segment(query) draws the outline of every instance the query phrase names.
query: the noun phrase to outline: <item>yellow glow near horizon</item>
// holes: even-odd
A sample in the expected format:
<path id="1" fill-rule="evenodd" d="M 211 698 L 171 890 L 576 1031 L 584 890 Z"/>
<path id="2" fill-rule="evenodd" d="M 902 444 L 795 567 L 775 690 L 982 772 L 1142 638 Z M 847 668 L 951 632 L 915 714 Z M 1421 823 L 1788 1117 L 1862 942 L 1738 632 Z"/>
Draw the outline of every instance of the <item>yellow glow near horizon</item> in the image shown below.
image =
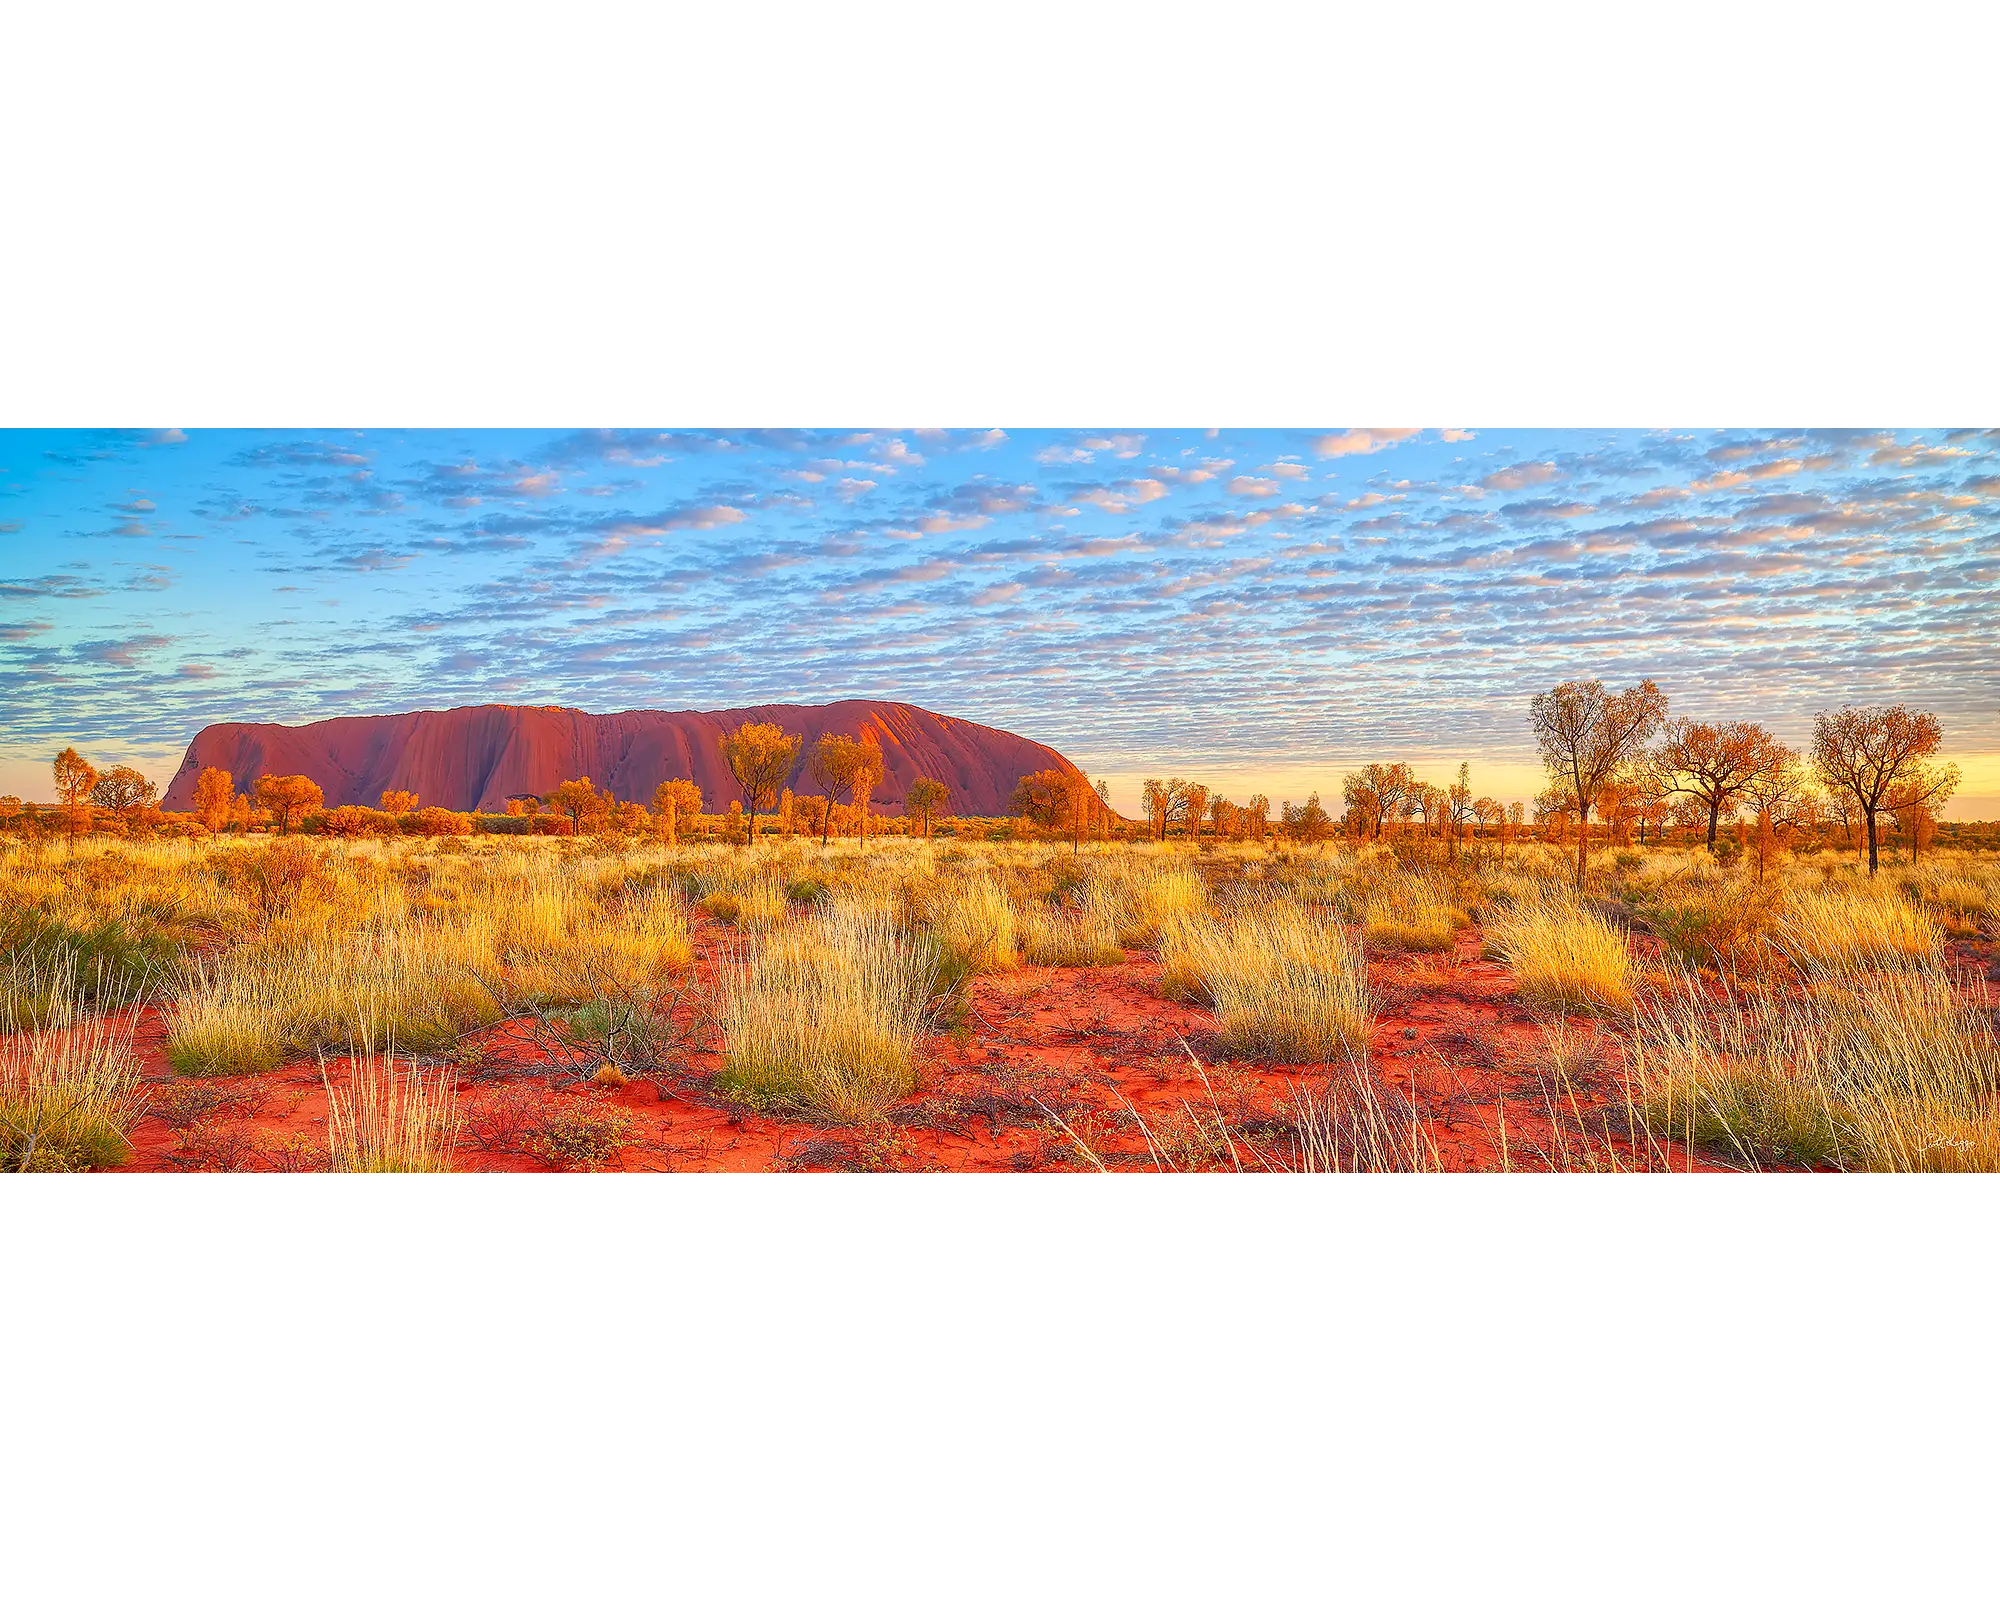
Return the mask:
<path id="1" fill-rule="evenodd" d="M 1338 813 L 1343 778 L 1363 763 L 1308 762 L 1181 768 L 1166 764 L 1141 770 L 1121 767 L 1092 770 L 1092 776 L 1108 779 L 1114 807 L 1130 817 L 1141 814 L 1141 788 L 1147 777 L 1172 775 L 1199 782 L 1239 803 L 1257 792 L 1268 796 L 1275 816 L 1282 801 L 1300 802 L 1316 791 L 1327 808 Z M 1959 789 L 1942 813 L 1947 821 L 2000 820 L 2000 753 L 1951 756 L 1963 773 Z M 1519 800 L 1529 804 L 1548 784 L 1539 761 L 1471 760 L 1470 777 L 1475 795 L 1489 796 L 1503 804 Z M 1442 786 L 1456 780 L 1458 759 L 1434 757 L 1410 759 L 1420 779 Z"/>

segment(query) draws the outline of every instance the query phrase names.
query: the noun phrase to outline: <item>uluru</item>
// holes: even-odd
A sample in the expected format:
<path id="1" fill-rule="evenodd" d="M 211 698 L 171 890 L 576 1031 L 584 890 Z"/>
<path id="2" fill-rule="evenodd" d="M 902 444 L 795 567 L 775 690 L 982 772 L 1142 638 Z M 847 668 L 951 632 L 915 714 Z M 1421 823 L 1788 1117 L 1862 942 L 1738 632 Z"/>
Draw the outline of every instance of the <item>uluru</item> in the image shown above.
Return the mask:
<path id="1" fill-rule="evenodd" d="M 803 757 L 823 733 L 874 738 L 884 753 L 884 779 L 874 799 L 892 811 L 915 780 L 933 777 L 950 788 L 953 809 L 964 815 L 1000 815 L 1021 776 L 1038 770 L 1073 768 L 1056 750 L 1013 733 L 894 701 L 845 700 L 817 706 L 765 705 L 710 712 L 643 710 L 598 714 L 575 709 L 491 704 L 442 710 L 340 717 L 299 725 L 238 722 L 213 723 L 195 735 L 162 803 L 168 809 L 190 809 L 197 775 L 205 766 L 227 770 L 242 790 L 264 774 L 302 774 L 321 786 L 326 805 L 374 805 L 384 790 L 413 791 L 423 804 L 465 811 L 501 811 L 511 796 L 545 794 L 567 779 L 583 776 L 621 800 L 647 801 L 663 780 L 692 778 L 713 808 L 725 807 L 739 792 L 720 755 L 721 735 L 749 721 L 774 723 L 804 739 L 790 787 L 810 792 Z"/>

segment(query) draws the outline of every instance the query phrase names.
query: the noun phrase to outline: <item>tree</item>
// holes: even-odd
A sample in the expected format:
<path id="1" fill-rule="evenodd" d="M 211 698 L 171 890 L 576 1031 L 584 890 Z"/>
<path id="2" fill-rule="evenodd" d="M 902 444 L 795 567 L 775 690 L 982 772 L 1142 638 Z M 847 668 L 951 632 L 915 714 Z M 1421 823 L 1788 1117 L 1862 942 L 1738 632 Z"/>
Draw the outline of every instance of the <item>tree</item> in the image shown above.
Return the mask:
<path id="1" fill-rule="evenodd" d="M 1484 826 L 1503 824 L 1506 816 L 1505 808 L 1497 801 L 1489 797 L 1479 797 L 1472 802 L 1471 810 L 1475 842 L 1482 841 Z"/>
<path id="2" fill-rule="evenodd" d="M 85 825 L 85 803 L 99 777 L 96 769 L 72 747 L 67 747 L 54 758 L 52 765 L 55 786 L 59 800 L 65 810 L 70 832 L 82 832 Z"/>
<path id="3" fill-rule="evenodd" d="M 1244 806 L 1248 821 L 1251 838 L 1263 841 L 1267 833 L 1270 803 L 1267 797 L 1261 794 L 1253 794 Z"/>
<path id="4" fill-rule="evenodd" d="M 870 818 L 870 800 L 873 788 L 882 781 L 885 773 L 885 760 L 879 744 L 870 732 L 864 731 L 860 741 L 862 753 L 851 781 L 853 802 L 857 810 L 862 849 L 866 849 Z"/>
<path id="5" fill-rule="evenodd" d="M 698 815 L 704 802 L 699 786 L 687 779 L 666 780 L 656 787 L 653 798 L 654 809 L 660 819 L 665 843 L 670 846 L 676 845 L 680 818 Z"/>
<path id="6" fill-rule="evenodd" d="M 1192 838 L 1198 843 L 1200 838 L 1201 823 L 1206 814 L 1209 794 L 1207 787 L 1197 782 L 1191 782 L 1186 786 L 1182 801 L 1182 814 Z"/>
<path id="7" fill-rule="evenodd" d="M 1071 811 L 1070 774 L 1060 769 L 1046 769 L 1025 775 L 1018 780 L 1007 807 L 1008 815 L 1022 817 L 1051 832 L 1059 831 L 1068 821 Z"/>
<path id="8" fill-rule="evenodd" d="M 1094 793 L 1099 804 L 1098 812 L 1102 839 L 1108 843 L 1111 835 L 1111 826 L 1113 814 L 1108 780 L 1100 778 L 1093 785 Z"/>
<path id="9" fill-rule="evenodd" d="M 824 833 L 829 821 L 828 813 L 832 810 L 826 795 L 799 794 L 794 797 L 793 813 L 795 826 L 803 831 L 807 837 L 816 832 Z"/>
<path id="10" fill-rule="evenodd" d="M 1385 821 L 1398 817 L 1418 780 L 1408 763 L 1370 763 L 1343 779 L 1344 804 L 1359 815 L 1363 832 L 1379 839 Z"/>
<path id="11" fill-rule="evenodd" d="M 728 768 L 742 789 L 748 821 L 748 837 L 754 841 L 758 811 L 776 803 L 777 794 L 793 771 L 803 742 L 803 735 L 787 735 L 779 724 L 752 722 L 743 724 L 721 738 L 721 751 Z"/>
<path id="12" fill-rule="evenodd" d="M 1177 778 L 1147 779 L 1142 789 L 1142 798 L 1151 829 L 1163 843 L 1171 823 L 1185 818 L 1191 785 Z"/>
<path id="13" fill-rule="evenodd" d="M 319 785 L 303 775 L 266 775 L 257 778 L 254 787 L 256 802 L 269 813 L 282 834 L 287 834 L 309 814 L 321 808 L 324 795 Z"/>
<path id="14" fill-rule="evenodd" d="M 379 809 L 394 816 L 400 816 L 413 811 L 418 807 L 419 797 L 416 793 L 404 790 L 383 790 L 379 800 Z"/>
<path id="15" fill-rule="evenodd" d="M 1839 712 L 1821 713 L 1815 720 L 1811 758 L 1821 780 L 1831 790 L 1851 795 L 1865 822 L 1870 876 L 1876 873 L 1879 863 L 1878 815 L 1895 789 L 1907 803 L 1938 804 L 1954 790 L 1960 778 L 1957 766 L 1933 760 L 1943 740 L 1938 718 L 1898 703 L 1887 707 L 1844 706 Z"/>
<path id="16" fill-rule="evenodd" d="M 879 746 L 870 741 L 837 734 L 826 734 L 815 743 L 808 762 L 808 770 L 829 803 L 821 819 L 823 846 L 830 828 L 833 801 L 840 795 L 858 797 L 871 789 L 882 773 L 882 758 Z"/>
<path id="17" fill-rule="evenodd" d="M 233 779 L 230 771 L 208 766 L 199 772 L 194 788 L 193 803 L 195 814 L 211 832 L 220 832 L 228 823 L 231 806 L 235 797 Z"/>
<path id="18" fill-rule="evenodd" d="M 1669 725 L 1654 764 L 1666 780 L 1668 792 L 1691 796 L 1705 804 L 1708 817 L 1707 842 L 1713 848 L 1720 818 L 1730 811 L 1761 770 L 1778 760 L 1783 749 L 1760 725 L 1746 722 L 1704 723 L 1682 718 Z"/>
<path id="19" fill-rule="evenodd" d="M 1287 836 L 1297 842 L 1310 844 L 1320 842 L 1332 831 L 1332 819 L 1322 807 L 1318 793 L 1314 791 L 1303 805 L 1295 806 L 1288 802 L 1283 805 L 1281 825 Z"/>
<path id="20" fill-rule="evenodd" d="M 1461 762 L 1456 780 L 1445 789 L 1448 853 L 1455 858 L 1457 837 L 1466 825 L 1476 820 L 1476 803 L 1469 780 L 1469 763 Z"/>
<path id="21" fill-rule="evenodd" d="M 950 799 L 950 789 L 937 779 L 923 778 L 912 784 L 904 797 L 905 814 L 922 819 L 923 838 L 929 840 L 933 817 L 948 806 Z"/>
<path id="22" fill-rule="evenodd" d="M 583 832 L 610 809 L 611 796 L 596 790 L 587 775 L 559 783 L 546 798 L 551 813 L 568 817 L 575 832 Z"/>
<path id="23" fill-rule="evenodd" d="M 90 797 L 93 803 L 109 810 L 121 819 L 133 812 L 154 805 L 158 795 L 157 786 L 134 768 L 120 765 L 109 768 L 91 788 Z"/>
<path id="24" fill-rule="evenodd" d="M 1589 812 L 1600 790 L 1632 760 L 1666 720 L 1667 699 L 1650 678 L 1634 688 L 1609 695 L 1599 680 L 1568 681 L 1531 699 L 1530 718 L 1544 765 L 1555 785 L 1575 807 L 1578 830 L 1576 885 L 1581 892 L 1587 869 Z"/>

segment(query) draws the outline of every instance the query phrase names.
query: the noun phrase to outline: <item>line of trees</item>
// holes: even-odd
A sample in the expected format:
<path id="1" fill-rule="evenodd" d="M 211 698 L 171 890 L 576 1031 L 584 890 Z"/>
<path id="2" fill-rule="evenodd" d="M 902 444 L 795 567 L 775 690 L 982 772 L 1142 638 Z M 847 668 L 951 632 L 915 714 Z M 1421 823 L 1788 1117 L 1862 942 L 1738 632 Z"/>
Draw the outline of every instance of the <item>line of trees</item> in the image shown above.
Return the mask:
<path id="1" fill-rule="evenodd" d="M 1944 735 L 1937 716 L 1905 705 L 1847 706 L 1816 716 L 1808 751 L 1792 750 L 1755 722 L 1670 719 L 1665 694 L 1649 679 L 1614 693 L 1597 680 L 1570 680 L 1530 699 L 1529 720 L 1549 782 L 1535 804 L 1533 823 L 1543 838 L 1576 844 L 1576 882 L 1585 881 L 1593 825 L 1613 838 L 1662 836 L 1670 826 L 1701 832 L 1715 849 L 1722 821 L 1737 817 L 1737 845 L 1753 849 L 1760 874 L 1782 840 L 1834 824 L 1877 872 L 1883 819 L 1892 817 L 1915 855 L 1931 843 L 1939 810 L 1961 781 L 1958 766 L 1938 759 Z M 1524 806 L 1475 795 L 1467 762 L 1445 786 L 1422 781 L 1407 762 L 1370 762 L 1345 777 L 1338 820 L 1312 794 L 1303 804 L 1285 803 L 1274 823 L 1269 800 L 1259 793 L 1240 805 L 1196 781 L 1149 777 L 1142 788 L 1146 836 L 1266 840 L 1273 832 L 1306 844 L 1342 831 L 1358 840 L 1417 834 L 1440 842 L 1447 855 L 1496 836 L 1503 850 L 1528 825 Z M 883 752 L 871 733 L 822 735 L 810 748 L 776 724 L 752 722 L 720 736 L 720 754 L 742 793 L 725 822 L 729 837 L 754 840 L 760 816 L 775 812 L 781 831 L 830 838 L 837 807 L 845 804 L 866 844 L 873 793 L 885 778 Z M 384 790 L 377 807 L 325 807 L 321 787 L 303 775 L 264 774 L 240 794 L 229 771 L 211 767 L 197 774 L 192 814 L 202 830 L 247 830 L 259 822 L 285 834 L 307 828 L 340 836 L 470 833 L 472 816 L 422 804 L 414 791 Z M 651 808 L 598 791 L 588 777 L 575 777 L 543 796 L 515 796 L 506 807 L 530 831 L 656 833 L 671 845 L 702 810 L 705 796 L 691 780 L 659 784 Z M 61 827 L 80 834 L 107 818 L 115 832 L 162 825 L 156 785 L 128 765 L 99 770 L 71 747 L 51 763 Z M 1089 836 L 1109 839 L 1119 823 L 1105 782 L 1069 766 L 1021 777 L 1007 812 L 1080 845 Z M 902 797 L 907 817 L 929 838 L 934 819 L 951 808 L 951 790 L 937 779 L 921 778 Z M 0 795 L 0 822 L 36 809 Z M 787 784 L 809 776 L 819 793 L 795 793 Z"/>

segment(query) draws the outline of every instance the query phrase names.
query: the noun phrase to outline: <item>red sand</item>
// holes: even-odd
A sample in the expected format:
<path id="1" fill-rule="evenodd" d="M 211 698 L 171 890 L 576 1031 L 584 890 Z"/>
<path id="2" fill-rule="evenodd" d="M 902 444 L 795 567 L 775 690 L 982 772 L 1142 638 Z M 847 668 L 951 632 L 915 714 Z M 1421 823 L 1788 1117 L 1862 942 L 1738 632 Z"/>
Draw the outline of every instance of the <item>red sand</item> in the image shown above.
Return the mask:
<path id="1" fill-rule="evenodd" d="M 583 775 L 618 799 L 648 803 L 663 780 L 693 778 L 714 808 L 724 806 L 740 792 L 721 761 L 720 736 L 747 721 L 770 721 L 803 738 L 800 760 L 823 733 L 871 734 L 883 749 L 885 772 L 875 802 L 893 812 L 912 783 L 925 776 L 945 782 L 960 815 L 1001 816 L 1021 775 L 1071 765 L 1052 748 L 1011 733 L 897 702 L 850 700 L 819 706 L 769 705 L 709 713 L 641 710 L 599 715 L 561 708 L 490 705 L 392 715 L 336 718 L 300 726 L 220 722 L 197 733 L 162 802 L 167 810 L 189 810 L 199 770 L 212 765 L 231 772 L 238 789 L 246 792 L 259 774 L 302 774 L 321 786 L 326 805 L 375 805 L 385 789 L 413 791 L 424 805 L 499 813 L 511 795 L 546 794 L 563 781 Z M 791 787 L 809 787 L 796 772 Z"/>
<path id="2" fill-rule="evenodd" d="M 924 1086 L 872 1131 L 749 1112 L 712 1095 L 705 1081 L 718 1065 L 711 1028 L 695 1025 L 696 1047 L 677 1051 L 662 1072 L 611 1090 L 570 1080 L 554 1091 L 617 1108 L 631 1117 L 630 1138 L 605 1165 L 623 1171 L 894 1170 L 1016 1171 L 1089 1169 L 1093 1163 L 1036 1105 L 1055 1108 L 1111 1169 L 1156 1170 L 1146 1139 L 1121 1113 L 1121 1099 L 1152 1129 L 1172 1166 L 1231 1167 L 1229 1151 L 1212 1138 L 1202 1156 L 1197 1123 L 1213 1129 L 1219 1111 L 1249 1129 L 1325 1079 L 1325 1070 L 1217 1060 L 1212 1019 L 1201 1008 L 1160 998 L 1154 957 L 1136 953 L 1115 969 L 1026 969 L 976 979 L 964 1028 L 929 1042 Z M 1636 1160 L 1625 1127 L 1616 1049 L 1608 1043 L 1600 1067 L 1579 1070 L 1574 1102 L 1545 1088 L 1546 1043 L 1534 1018 L 1520 1005 L 1506 968 L 1480 957 L 1477 931 L 1466 932 L 1454 951 L 1438 956 L 1377 956 L 1370 965 L 1383 1012 L 1375 1029 L 1372 1060 L 1385 1096 L 1412 1098 L 1447 1170 L 1493 1170 L 1506 1163 L 1523 1170 Z M 215 1081 L 243 1097 L 176 1131 L 152 1113 L 136 1129 L 134 1170 L 267 1170 L 324 1163 L 326 1100 L 317 1065 L 309 1060 L 272 1073 Z M 543 1093 L 506 1074 L 550 1066 L 530 1023 L 508 1022 L 482 1032 L 459 1055 L 458 1089 L 472 1127 L 488 1121 L 509 1097 Z M 521 1149 L 485 1151 L 466 1145 L 457 1164 L 473 1170 L 554 1170 Z M 150 1085 L 170 1082 L 157 1015 L 145 1018 L 137 1039 Z M 1235 1155 L 1248 1171 L 1278 1157 L 1278 1142 L 1238 1138 Z M 1651 1164 L 1678 1170 L 1712 1165 L 1669 1143 L 1654 1149 Z M 704 917 L 697 935 L 704 967 L 733 937 Z M 339 1058 L 328 1065 L 337 1085 L 346 1067 Z"/>

